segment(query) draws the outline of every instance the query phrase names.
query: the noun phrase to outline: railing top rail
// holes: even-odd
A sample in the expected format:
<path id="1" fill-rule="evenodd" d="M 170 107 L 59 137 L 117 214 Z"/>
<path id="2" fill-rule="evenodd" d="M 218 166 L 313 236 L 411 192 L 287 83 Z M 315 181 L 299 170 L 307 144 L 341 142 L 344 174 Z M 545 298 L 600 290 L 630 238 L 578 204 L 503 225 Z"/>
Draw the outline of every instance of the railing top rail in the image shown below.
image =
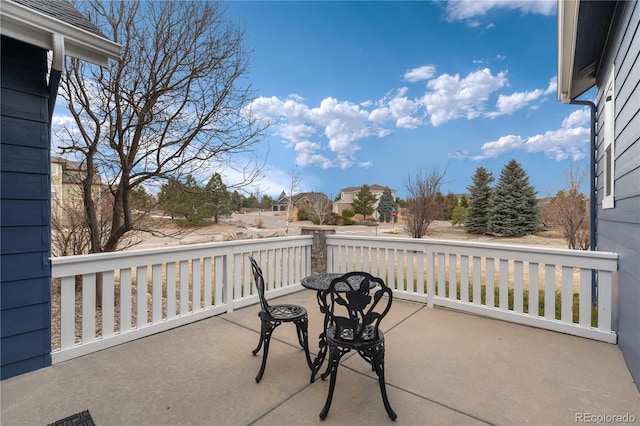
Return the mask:
<path id="1" fill-rule="evenodd" d="M 496 243 L 434 239 L 427 238 L 423 239 L 396 237 L 367 237 L 361 236 L 327 235 L 327 245 L 358 245 L 378 248 L 409 249 L 418 251 L 428 249 L 433 251 L 446 253 L 532 261 L 543 263 L 559 263 L 557 259 L 565 259 L 562 261 L 576 266 L 615 271 L 617 267 L 618 254 L 611 252 L 574 250 L 564 248 Z M 588 262 L 598 262 L 592 265 Z"/>
<path id="2" fill-rule="evenodd" d="M 293 247 L 312 244 L 313 236 L 304 236 L 274 237 L 268 238 L 194 244 L 179 246 L 175 246 L 94 254 L 69 256 L 51 258 L 53 277 L 65 276 L 64 268 L 74 268 L 74 274 L 80 274 L 85 272 L 76 269 L 78 265 L 91 264 L 91 272 L 98 272 L 128 267 L 140 266 L 165 262 L 185 260 L 206 255 L 218 255 L 230 252 L 246 250 L 260 250 L 278 248 Z"/>

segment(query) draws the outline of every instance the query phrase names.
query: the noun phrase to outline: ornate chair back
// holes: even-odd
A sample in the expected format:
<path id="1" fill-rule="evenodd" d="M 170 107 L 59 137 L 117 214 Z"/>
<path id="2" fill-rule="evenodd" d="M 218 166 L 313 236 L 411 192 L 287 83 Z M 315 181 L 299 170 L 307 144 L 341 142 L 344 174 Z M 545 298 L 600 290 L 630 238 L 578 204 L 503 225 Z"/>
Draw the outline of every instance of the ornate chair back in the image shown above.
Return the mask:
<path id="1" fill-rule="evenodd" d="M 390 309 L 393 298 L 392 291 L 381 278 L 375 277 L 365 272 L 350 272 L 333 280 L 330 284 L 328 289 L 323 292 L 322 299 L 324 311 L 329 317 L 329 326 L 335 326 L 335 332 L 333 338 L 350 346 L 355 346 L 379 339 L 379 324 Z"/>
<path id="2" fill-rule="evenodd" d="M 262 309 L 264 312 L 269 313 L 270 311 L 270 306 L 267 301 L 265 297 L 265 282 L 262 271 L 260 267 L 253 257 L 249 257 L 252 269 L 254 279 L 254 283 L 258 291 L 259 296 Z"/>

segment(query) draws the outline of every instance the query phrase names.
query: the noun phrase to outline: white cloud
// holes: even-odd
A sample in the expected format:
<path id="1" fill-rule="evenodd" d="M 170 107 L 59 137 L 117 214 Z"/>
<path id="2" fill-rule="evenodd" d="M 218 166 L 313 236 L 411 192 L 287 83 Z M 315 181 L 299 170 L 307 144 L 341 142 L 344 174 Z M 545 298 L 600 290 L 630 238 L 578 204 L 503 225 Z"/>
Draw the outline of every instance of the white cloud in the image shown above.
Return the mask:
<path id="1" fill-rule="evenodd" d="M 507 84 L 506 72 L 501 72 L 494 76 L 489 69 L 485 68 L 471 73 L 463 79 L 458 75 L 443 74 L 427 83 L 428 90 L 422 100 L 429 114 L 432 125 L 439 126 L 447 121 L 463 117 L 470 119 L 478 117 L 484 110 L 486 102 L 491 94 Z"/>
<path id="2" fill-rule="evenodd" d="M 589 125 L 590 123 L 590 113 L 589 109 L 583 109 L 577 110 L 572 113 L 563 121 L 562 126 L 564 128 L 568 128 L 580 126 Z"/>
<path id="3" fill-rule="evenodd" d="M 524 14 L 534 14 L 551 15 L 555 13 L 556 9 L 556 0 L 538 0 L 536 1 L 526 0 L 452 0 L 447 3 L 446 10 L 448 21 L 456 21 L 467 20 L 477 25 L 477 20 L 472 19 L 484 16 L 492 9 L 503 9 L 519 11 Z"/>
<path id="4" fill-rule="evenodd" d="M 584 125 L 589 123 L 589 109 L 582 109 L 572 113 L 564 120 L 560 129 L 548 131 L 544 133 L 525 138 L 518 135 L 509 135 L 501 137 L 497 140 L 484 143 L 481 148 L 482 154 L 472 155 L 466 150 L 448 154 L 450 158 L 459 159 L 468 159 L 476 161 L 488 158 L 494 158 L 515 150 L 521 150 L 532 153 L 542 152 L 549 158 L 559 161 L 569 158 L 575 162 L 588 156 L 590 129 Z"/>
<path id="5" fill-rule="evenodd" d="M 550 81 L 548 87 L 545 89 L 537 89 L 530 91 L 520 92 L 516 92 L 510 95 L 499 95 L 496 105 L 498 110 L 487 114 L 488 116 L 493 118 L 505 114 L 510 115 L 516 111 L 526 107 L 533 102 L 543 97 L 553 93 L 557 90 L 557 77 L 553 77 Z"/>
<path id="6" fill-rule="evenodd" d="M 516 135 L 508 135 L 500 138 L 496 141 L 489 142 L 485 143 L 482 147 L 483 157 L 488 158 L 486 157 L 494 158 L 502 154 L 516 149 L 520 149 L 524 146 L 525 142 L 520 136 Z"/>
<path id="7" fill-rule="evenodd" d="M 323 100 L 317 108 L 310 108 L 302 103 L 303 99 L 294 95 L 283 101 L 276 97 L 260 97 L 254 100 L 248 107 L 256 118 L 275 124 L 276 133 L 292 145 L 296 154 L 296 160 L 299 165 L 306 166 L 316 165 L 324 169 L 332 167 L 340 167 L 345 168 L 354 165 L 363 165 L 355 160 L 355 155 L 360 148 L 356 142 L 370 136 L 382 136 L 389 134 L 374 128 L 370 120 L 371 113 L 355 104 L 330 97 Z M 334 160 L 318 153 L 326 147 L 334 154 Z M 327 142 L 323 144 L 321 134 L 326 138 Z"/>
<path id="8" fill-rule="evenodd" d="M 435 75 L 436 67 L 433 65 L 426 65 L 406 71 L 404 75 L 404 80 L 410 82 L 414 82 L 421 81 L 429 79 Z"/>
<path id="9" fill-rule="evenodd" d="M 52 118 L 52 126 L 70 126 L 68 125 L 74 126 L 75 124 L 75 119 L 70 115 L 54 115 Z"/>
<path id="10" fill-rule="evenodd" d="M 465 76 L 448 74 L 434 75 L 435 67 L 429 65 L 409 70 L 405 76 L 407 80 L 428 79 L 423 94 L 411 98 L 407 87 L 390 90 L 379 100 L 355 103 L 330 97 L 324 99 L 315 107 L 307 105 L 306 99 L 294 94 L 282 99 L 275 97 L 259 97 L 246 107 L 257 119 L 273 124 L 272 129 L 296 152 L 296 163 L 301 166 L 314 166 L 326 169 L 330 168 L 369 167 L 372 163 L 358 159 L 362 144 L 368 138 L 382 138 L 388 136 L 395 128 L 414 129 L 427 123 L 437 127 L 451 120 L 462 119 L 471 120 L 480 117 L 490 117 L 512 113 L 526 106 L 533 108 L 538 107 L 534 102 L 557 90 L 555 78 L 550 80 L 547 88 L 498 96 L 496 111 L 487 112 L 487 103 L 503 88 L 508 86 L 507 71 L 501 71 L 495 74 L 488 68 L 474 71 Z M 478 159 L 495 156 L 514 149 L 528 149 L 535 150 L 539 143 L 534 139 L 528 140 L 513 135 L 485 144 L 480 155 L 472 156 L 467 153 L 455 153 L 456 158 L 469 158 Z M 581 117 L 578 112 L 575 116 L 566 118 L 571 123 L 578 122 Z"/>
<path id="11" fill-rule="evenodd" d="M 297 141 L 301 141 L 306 140 L 313 135 L 317 130 L 313 127 L 305 124 L 301 124 L 295 125 L 282 125 L 279 134 L 284 138 L 288 140 Z"/>
<path id="12" fill-rule="evenodd" d="M 390 119 L 391 117 L 391 112 L 389 108 L 385 107 L 375 108 L 369 115 L 369 120 L 370 120 L 377 123 L 381 123 Z"/>
<path id="13" fill-rule="evenodd" d="M 389 101 L 389 108 L 392 116 L 396 121 L 396 126 L 403 128 L 415 128 L 422 123 L 420 119 L 413 117 L 412 114 L 416 113 L 420 104 L 416 101 L 411 100 L 405 97 L 396 97 Z"/>
<path id="14" fill-rule="evenodd" d="M 300 166 L 317 165 L 324 169 L 330 168 L 332 164 L 328 158 L 316 153 L 321 148 L 319 144 L 309 141 L 302 141 L 295 144 L 294 149 L 296 153 L 297 162 Z"/>

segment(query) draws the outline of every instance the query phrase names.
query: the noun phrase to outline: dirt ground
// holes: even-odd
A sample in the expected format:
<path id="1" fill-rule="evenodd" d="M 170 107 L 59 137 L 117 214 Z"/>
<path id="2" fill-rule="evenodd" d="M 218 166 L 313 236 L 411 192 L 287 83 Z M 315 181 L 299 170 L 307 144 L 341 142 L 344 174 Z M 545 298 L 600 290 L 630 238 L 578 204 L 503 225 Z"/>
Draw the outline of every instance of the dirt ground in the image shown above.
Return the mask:
<path id="1" fill-rule="evenodd" d="M 284 213 L 278 212 L 262 212 L 260 213 L 234 214 L 231 218 L 220 219 L 220 223 L 196 228 L 187 228 L 178 226 L 175 222 L 167 219 L 160 220 L 161 229 L 165 236 L 159 236 L 145 235 L 132 249 L 137 249 L 246 239 L 274 237 L 289 235 L 300 235 L 300 229 L 304 227 L 315 227 L 310 221 L 292 221 L 287 224 Z M 469 234 L 460 226 L 453 226 L 447 221 L 435 221 L 429 229 L 428 235 L 424 238 L 465 241 L 487 242 L 501 244 L 519 244 L 567 248 L 566 243 L 558 231 L 547 230 L 535 235 L 529 235 L 521 237 L 505 237 Z M 409 237 L 402 224 L 395 225 L 382 223 L 377 226 L 356 225 L 346 226 L 333 226 L 337 234 L 405 237 Z"/>

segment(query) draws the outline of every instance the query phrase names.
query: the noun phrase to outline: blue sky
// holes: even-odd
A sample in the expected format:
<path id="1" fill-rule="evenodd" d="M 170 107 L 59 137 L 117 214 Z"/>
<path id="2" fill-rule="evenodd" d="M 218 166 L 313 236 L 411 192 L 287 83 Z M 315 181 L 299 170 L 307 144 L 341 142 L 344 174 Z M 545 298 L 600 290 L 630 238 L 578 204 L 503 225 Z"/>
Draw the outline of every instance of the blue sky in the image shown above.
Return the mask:
<path id="1" fill-rule="evenodd" d="M 557 52 L 556 2 L 548 0 L 531 2 L 484 0 L 452 2 L 270 2 L 226 2 L 227 16 L 245 30 L 247 48 L 252 50 L 249 78 L 256 97 L 250 108 L 258 118 L 274 123 L 259 150 L 267 158 L 268 172 L 258 184 L 261 193 L 276 196 L 287 187 L 291 169 L 296 168 L 305 191 L 321 191 L 334 198 L 343 187 L 378 184 L 395 189 L 401 198 L 405 198 L 407 178 L 419 172 L 428 173 L 436 166 L 447 171 L 442 192 L 466 193 L 476 168 L 482 165 L 498 179 L 502 167 L 513 157 L 522 165 L 540 196 L 551 195 L 566 185 L 565 172 L 574 161 L 581 169 L 588 166 L 589 112 L 582 107 L 562 105 L 556 98 Z"/>

